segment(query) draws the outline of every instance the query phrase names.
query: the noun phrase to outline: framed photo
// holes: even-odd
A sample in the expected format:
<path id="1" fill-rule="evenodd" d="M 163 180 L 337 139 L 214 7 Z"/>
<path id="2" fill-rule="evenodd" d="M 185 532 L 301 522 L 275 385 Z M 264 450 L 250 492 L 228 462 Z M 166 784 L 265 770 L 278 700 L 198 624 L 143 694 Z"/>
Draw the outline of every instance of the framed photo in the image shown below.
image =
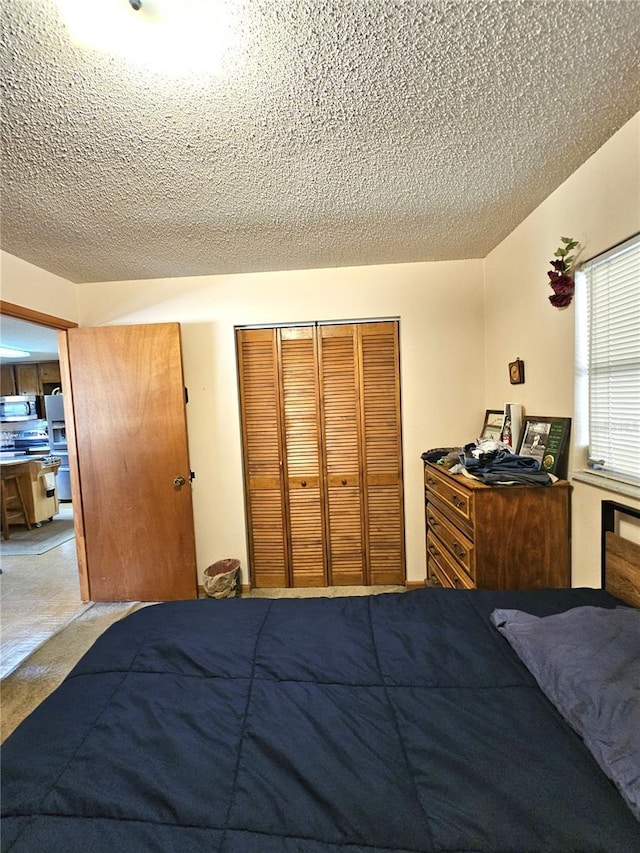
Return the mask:
<path id="1" fill-rule="evenodd" d="M 532 416 L 524 416 L 517 452 L 520 455 L 536 457 L 540 462 L 540 469 L 564 479 L 567 475 L 567 467 L 571 418 Z"/>
<path id="2" fill-rule="evenodd" d="M 524 367 L 524 362 L 517 358 L 516 361 L 509 363 L 509 376 L 511 384 L 523 384 L 525 380 Z"/>
<path id="3" fill-rule="evenodd" d="M 504 410 L 486 410 L 483 428 L 480 437 L 486 439 L 500 440 L 504 417 Z"/>

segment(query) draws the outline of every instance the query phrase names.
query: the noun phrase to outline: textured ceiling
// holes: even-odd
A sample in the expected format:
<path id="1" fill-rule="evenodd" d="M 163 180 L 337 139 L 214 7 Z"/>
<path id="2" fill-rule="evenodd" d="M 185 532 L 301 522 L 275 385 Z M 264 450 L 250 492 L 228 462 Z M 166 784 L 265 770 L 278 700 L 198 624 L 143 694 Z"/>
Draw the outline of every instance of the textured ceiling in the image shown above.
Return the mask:
<path id="1" fill-rule="evenodd" d="M 79 46 L 70 40 L 55 0 L 2 0 L 2 248 L 28 261 L 75 282 L 101 281 L 483 257 L 640 108 L 640 2 L 616 0 L 214 0 L 234 38 L 219 72 L 165 73 L 143 63 Z M 128 19 L 149 11 L 151 0 L 137 13 L 123 0 L 90 0 L 127 6 Z M 185 12 L 202 32 L 207 26 L 186 5 Z"/>

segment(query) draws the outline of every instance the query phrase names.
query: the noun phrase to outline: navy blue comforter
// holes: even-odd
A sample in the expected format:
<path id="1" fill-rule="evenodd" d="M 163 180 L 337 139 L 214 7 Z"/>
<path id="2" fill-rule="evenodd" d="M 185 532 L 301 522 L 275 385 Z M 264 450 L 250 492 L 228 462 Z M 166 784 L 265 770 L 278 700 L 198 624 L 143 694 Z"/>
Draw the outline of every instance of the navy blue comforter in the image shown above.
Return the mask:
<path id="1" fill-rule="evenodd" d="M 166 603 L 140 610 L 107 630 L 64 682 L 5 742 L 2 757 L 3 851 L 135 851 L 301 853 L 400 851 L 582 851 L 640 851 L 640 825 L 580 740 L 555 711 L 488 617 L 493 607 L 516 608 L 543 615 L 583 604 L 613 605 L 614 600 L 592 590 L 495 593 L 480 591 L 419 590 L 397 595 L 291 600 L 237 599 Z"/>

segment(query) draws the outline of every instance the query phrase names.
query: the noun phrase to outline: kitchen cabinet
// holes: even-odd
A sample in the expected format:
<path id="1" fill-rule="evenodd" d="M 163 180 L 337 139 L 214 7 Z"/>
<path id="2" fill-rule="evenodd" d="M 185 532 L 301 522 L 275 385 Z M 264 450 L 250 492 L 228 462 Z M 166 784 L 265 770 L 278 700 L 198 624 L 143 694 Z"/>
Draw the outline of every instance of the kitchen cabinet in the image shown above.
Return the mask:
<path id="1" fill-rule="evenodd" d="M 570 587 L 570 483 L 561 480 L 549 486 L 489 486 L 431 463 L 425 463 L 424 472 L 427 548 L 427 585 L 463 589 L 483 588 L 500 590 L 551 587 Z"/>
<path id="2" fill-rule="evenodd" d="M 20 395 L 42 395 L 51 393 L 55 387 L 60 387 L 61 381 L 59 362 L 35 362 L 24 364 L 7 365 L 5 369 L 13 371 L 13 385 L 15 389 L 14 393 Z M 7 372 L 7 384 L 10 384 L 10 377 Z M 5 378 L 3 373 L 3 387 Z"/>
<path id="3" fill-rule="evenodd" d="M 237 332 L 248 534 L 253 587 L 311 587 L 335 585 L 400 584 L 405 582 L 398 325 L 394 320 L 376 323 L 332 324 L 241 330 Z"/>
<path id="4" fill-rule="evenodd" d="M 0 369 L 0 396 L 12 396 L 16 395 L 16 386 L 13 365 L 2 365 Z"/>
<path id="5" fill-rule="evenodd" d="M 39 378 L 38 365 L 34 363 L 16 365 L 14 368 L 16 379 L 16 387 L 18 395 L 42 395 L 41 385 Z"/>
<path id="6" fill-rule="evenodd" d="M 43 362 L 38 364 L 39 378 L 41 386 L 43 390 L 42 393 L 46 394 L 50 393 L 53 389 L 46 386 L 53 386 L 60 387 L 61 379 L 60 367 L 59 362 L 53 361 L 55 362 Z"/>

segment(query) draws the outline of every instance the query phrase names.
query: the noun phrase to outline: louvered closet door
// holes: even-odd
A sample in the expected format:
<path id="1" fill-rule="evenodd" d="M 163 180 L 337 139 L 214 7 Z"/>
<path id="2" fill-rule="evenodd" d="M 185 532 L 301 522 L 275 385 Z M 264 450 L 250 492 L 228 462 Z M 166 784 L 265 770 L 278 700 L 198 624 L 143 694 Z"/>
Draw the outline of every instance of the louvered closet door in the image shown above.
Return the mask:
<path id="1" fill-rule="evenodd" d="M 280 336 L 285 458 L 292 586 L 297 587 L 326 586 L 323 491 L 318 400 L 316 345 L 314 326 L 280 329 Z"/>
<path id="2" fill-rule="evenodd" d="M 333 585 L 357 585 L 365 583 L 365 546 L 363 526 L 363 504 L 360 486 L 360 431 L 358 375 L 358 343 L 355 325 L 343 324 L 319 327 L 319 371 L 321 379 L 321 398 L 326 475 L 326 522 L 329 572 L 329 583 Z"/>
<path id="3" fill-rule="evenodd" d="M 253 587 L 289 587 L 287 542 L 284 501 L 284 481 L 282 470 L 277 335 L 274 329 L 238 330 L 237 345 L 241 400 L 247 519 L 249 531 L 249 554 Z"/>
<path id="4" fill-rule="evenodd" d="M 364 473 L 363 495 L 365 504 L 366 532 L 369 584 L 395 584 L 404 582 L 404 538 L 399 366 L 398 322 L 388 322 L 362 324 L 358 327 L 361 343 L 361 394 L 364 427 L 362 453 Z"/>
<path id="5" fill-rule="evenodd" d="M 238 331 L 238 343 L 251 577 L 253 587 L 404 583 L 405 577 L 398 346 L 398 323 L 392 322 L 329 325 Z"/>

